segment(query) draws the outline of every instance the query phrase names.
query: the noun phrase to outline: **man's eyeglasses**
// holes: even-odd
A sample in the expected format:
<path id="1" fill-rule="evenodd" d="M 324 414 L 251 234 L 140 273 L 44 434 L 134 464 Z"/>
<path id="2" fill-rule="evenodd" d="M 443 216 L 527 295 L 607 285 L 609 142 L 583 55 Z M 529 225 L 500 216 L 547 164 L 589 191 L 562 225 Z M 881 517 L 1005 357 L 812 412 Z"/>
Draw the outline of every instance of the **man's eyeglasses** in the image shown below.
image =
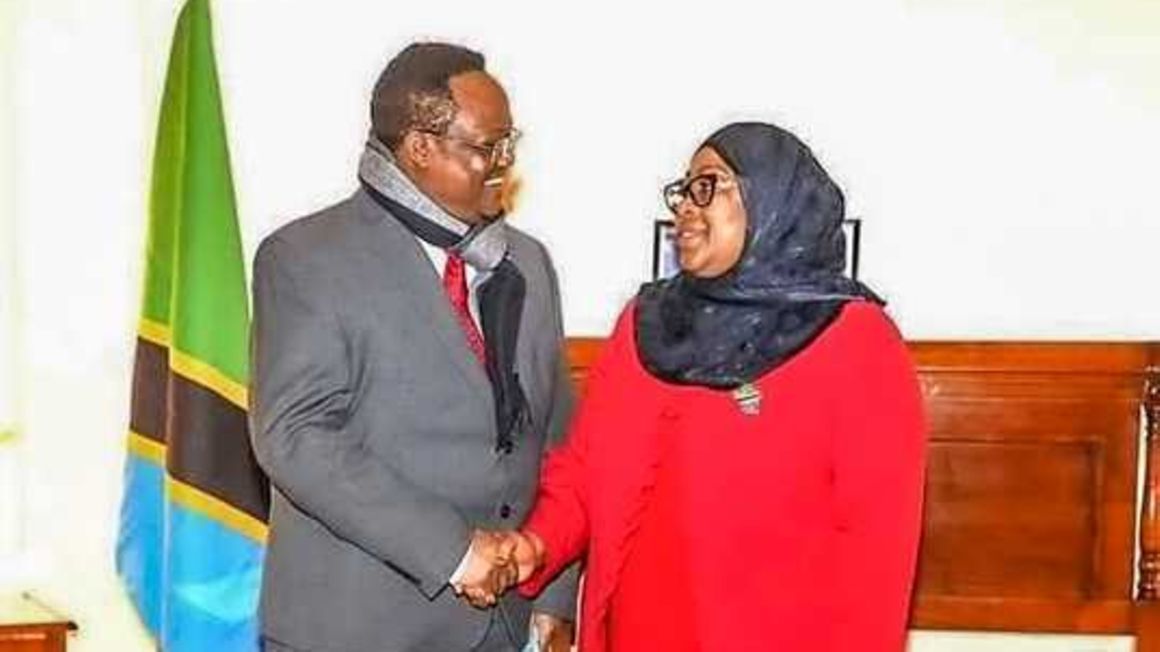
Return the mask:
<path id="1" fill-rule="evenodd" d="M 518 129 L 513 128 L 498 139 L 490 143 L 477 143 L 463 137 L 431 130 L 419 130 L 423 133 L 427 133 L 443 139 L 455 142 L 483 156 L 488 162 L 488 169 L 493 169 L 497 167 L 510 165 L 514 162 L 516 147 L 522 134 Z"/>
<path id="2" fill-rule="evenodd" d="M 713 201 L 719 182 L 719 176 L 711 173 L 706 173 L 686 179 L 681 179 L 665 185 L 662 190 L 665 204 L 671 212 L 677 213 L 680 205 L 685 199 L 689 199 L 695 206 L 703 208 L 708 206 Z"/>

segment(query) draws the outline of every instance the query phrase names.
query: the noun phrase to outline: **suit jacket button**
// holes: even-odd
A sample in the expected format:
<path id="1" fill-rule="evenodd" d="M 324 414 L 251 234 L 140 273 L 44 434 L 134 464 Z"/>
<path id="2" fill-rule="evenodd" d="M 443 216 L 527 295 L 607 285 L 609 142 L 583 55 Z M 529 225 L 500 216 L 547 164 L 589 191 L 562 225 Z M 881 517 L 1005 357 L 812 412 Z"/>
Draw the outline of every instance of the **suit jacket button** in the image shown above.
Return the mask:
<path id="1" fill-rule="evenodd" d="M 508 519 L 512 514 L 512 510 L 511 506 L 506 503 L 501 506 L 499 514 L 502 519 Z"/>

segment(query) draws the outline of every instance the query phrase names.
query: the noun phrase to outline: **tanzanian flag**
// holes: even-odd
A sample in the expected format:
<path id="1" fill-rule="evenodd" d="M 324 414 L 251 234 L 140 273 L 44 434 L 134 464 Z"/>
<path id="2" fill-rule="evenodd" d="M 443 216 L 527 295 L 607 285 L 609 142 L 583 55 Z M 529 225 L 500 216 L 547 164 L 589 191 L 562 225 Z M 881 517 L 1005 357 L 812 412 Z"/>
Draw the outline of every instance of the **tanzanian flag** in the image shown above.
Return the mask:
<path id="1" fill-rule="evenodd" d="M 137 337 L 124 494 L 116 556 L 117 567 L 146 626 L 165 652 L 257 650 L 258 642 L 256 617 L 269 502 L 268 485 L 253 457 L 247 433 L 249 315 L 243 261 L 213 47 L 208 0 L 188 0 L 179 15 L 171 50 L 154 153 L 143 306 Z"/>

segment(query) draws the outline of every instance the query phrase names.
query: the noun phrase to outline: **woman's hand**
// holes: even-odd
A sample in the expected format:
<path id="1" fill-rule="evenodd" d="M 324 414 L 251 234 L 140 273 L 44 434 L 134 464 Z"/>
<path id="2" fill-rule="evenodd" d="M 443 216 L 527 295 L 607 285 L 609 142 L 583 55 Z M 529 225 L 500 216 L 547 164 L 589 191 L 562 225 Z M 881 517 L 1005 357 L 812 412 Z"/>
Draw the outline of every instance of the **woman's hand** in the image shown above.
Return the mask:
<path id="1" fill-rule="evenodd" d="M 524 582 L 543 564 L 544 552 L 544 543 L 533 531 L 510 532 L 514 546 L 511 558 L 515 564 L 518 572 L 518 582 Z"/>

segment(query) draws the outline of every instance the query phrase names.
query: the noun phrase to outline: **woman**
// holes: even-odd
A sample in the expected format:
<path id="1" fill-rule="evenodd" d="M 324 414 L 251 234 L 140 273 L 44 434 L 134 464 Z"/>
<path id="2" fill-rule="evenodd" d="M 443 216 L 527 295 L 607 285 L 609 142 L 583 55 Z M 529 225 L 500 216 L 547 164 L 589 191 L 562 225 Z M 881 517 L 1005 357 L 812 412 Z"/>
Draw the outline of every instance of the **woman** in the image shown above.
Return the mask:
<path id="1" fill-rule="evenodd" d="M 583 652 L 657 650 L 728 650 L 901 652 L 921 522 L 924 432 L 920 390 L 905 345 L 874 292 L 844 276 L 843 195 L 798 138 L 772 125 L 742 122 L 719 130 L 695 153 L 685 179 L 666 187 L 666 201 L 675 214 L 680 275 L 644 286 L 624 311 L 588 380 L 587 393 L 565 444 L 547 460 L 538 498 L 517 553 L 525 593 L 532 594 L 568 563 L 588 552 L 579 644 Z"/>

